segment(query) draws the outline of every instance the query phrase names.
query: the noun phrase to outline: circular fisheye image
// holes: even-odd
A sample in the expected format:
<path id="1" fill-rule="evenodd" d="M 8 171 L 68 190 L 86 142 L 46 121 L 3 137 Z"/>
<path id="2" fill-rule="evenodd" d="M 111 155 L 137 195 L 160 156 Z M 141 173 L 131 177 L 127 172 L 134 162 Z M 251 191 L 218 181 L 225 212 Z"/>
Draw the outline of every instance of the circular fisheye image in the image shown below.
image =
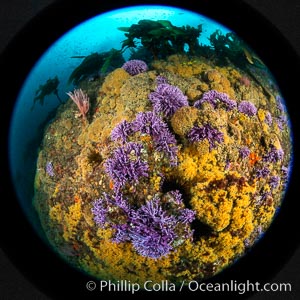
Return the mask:
<path id="1" fill-rule="evenodd" d="M 30 71 L 18 96 L 11 121 L 9 140 L 10 167 L 14 186 L 24 213 L 41 239 L 70 266 L 94 278 L 113 281 L 127 280 L 148 288 L 166 280 L 175 285 L 209 279 L 230 267 L 249 252 L 268 230 L 280 210 L 288 185 L 293 162 L 293 144 L 291 124 L 284 97 L 274 76 L 265 63 L 245 41 L 231 29 L 201 14 L 173 6 L 143 5 L 116 9 L 89 19 L 70 30 L 50 46 Z"/>

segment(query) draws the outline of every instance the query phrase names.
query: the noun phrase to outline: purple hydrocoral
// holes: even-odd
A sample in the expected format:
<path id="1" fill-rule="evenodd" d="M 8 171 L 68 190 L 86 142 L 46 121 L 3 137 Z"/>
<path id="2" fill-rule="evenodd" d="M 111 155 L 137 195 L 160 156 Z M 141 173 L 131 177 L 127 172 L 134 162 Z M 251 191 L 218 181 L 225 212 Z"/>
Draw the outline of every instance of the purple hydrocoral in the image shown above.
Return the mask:
<path id="1" fill-rule="evenodd" d="M 168 81 L 166 77 L 159 75 L 156 77 L 156 82 L 158 85 L 161 84 L 168 84 Z"/>
<path id="2" fill-rule="evenodd" d="M 273 146 L 269 152 L 263 157 L 263 161 L 268 162 L 274 163 L 282 160 L 284 155 L 284 153 L 282 149 L 277 149 Z"/>
<path id="3" fill-rule="evenodd" d="M 183 203 L 182 194 L 178 191 L 180 190 L 175 190 L 168 192 L 168 195 L 171 197 L 172 201 L 173 202 L 178 205 L 182 205 Z"/>
<path id="4" fill-rule="evenodd" d="M 280 182 L 280 177 L 276 175 L 272 176 L 271 176 L 269 180 L 269 185 L 271 189 L 275 189 L 277 186 L 278 188 L 278 186 Z"/>
<path id="5" fill-rule="evenodd" d="M 242 113 L 243 113 L 249 116 L 253 116 L 256 115 L 257 111 L 257 109 L 254 104 L 250 102 L 245 100 L 246 101 L 241 101 L 238 106 L 238 110 Z"/>
<path id="6" fill-rule="evenodd" d="M 93 202 L 93 205 L 91 210 L 94 217 L 94 221 L 99 227 L 103 228 L 107 225 L 111 225 L 112 228 L 116 230 L 112 241 L 118 242 L 124 242 L 128 240 L 128 224 L 124 223 L 125 224 L 114 224 L 114 220 L 110 218 L 109 213 L 111 207 L 115 207 L 114 210 L 116 210 L 116 207 L 122 208 L 124 213 L 129 213 L 129 207 L 127 202 L 120 196 L 116 196 L 115 199 L 107 194 L 103 192 L 103 196 Z"/>
<path id="7" fill-rule="evenodd" d="M 175 111 L 184 106 L 187 106 L 188 104 L 187 98 L 178 87 L 165 83 L 158 85 L 155 91 L 150 93 L 148 97 L 151 102 L 153 106 L 154 112 L 158 114 L 161 113 L 167 117 L 171 117 L 175 112 Z"/>
<path id="8" fill-rule="evenodd" d="M 115 233 L 113 238 L 112 239 L 113 242 L 119 243 L 129 241 L 129 237 L 128 232 L 129 227 L 128 224 L 117 224 L 113 226 L 111 226 L 115 229 Z"/>
<path id="9" fill-rule="evenodd" d="M 195 211 L 194 211 L 190 209 L 184 208 L 186 209 L 182 209 L 180 213 L 181 213 L 179 217 L 179 220 L 184 224 L 188 224 L 195 220 L 195 213 L 196 215 Z"/>
<path id="10" fill-rule="evenodd" d="M 154 198 L 141 207 L 137 210 L 132 212 L 131 221 L 132 230 L 130 232 L 130 237 L 134 247 L 140 255 L 152 258 L 158 258 L 167 255 L 173 248 L 172 244 L 177 237 L 174 229 L 178 222 L 174 216 L 169 216 L 162 208 L 159 204 L 159 198 Z"/>
<path id="11" fill-rule="evenodd" d="M 255 204 L 259 206 L 263 205 L 264 203 L 265 205 L 266 200 L 271 197 L 272 197 L 272 193 L 269 191 L 265 191 L 261 193 L 256 196 L 255 200 Z"/>
<path id="12" fill-rule="evenodd" d="M 250 153 L 250 149 L 246 146 L 245 146 L 241 148 L 239 152 L 240 157 L 243 159 L 247 158 L 248 156 L 249 158 Z"/>
<path id="13" fill-rule="evenodd" d="M 219 101 L 224 104 L 225 104 L 227 110 L 233 110 L 237 105 L 235 101 L 229 98 L 229 96 L 225 93 L 219 92 L 215 90 L 211 90 L 204 93 L 200 100 L 197 100 L 194 104 L 195 107 L 197 108 L 201 108 L 201 107 L 204 102 L 208 102 L 209 103 L 215 108 L 216 108 Z"/>
<path id="14" fill-rule="evenodd" d="M 54 177 L 55 175 L 53 164 L 51 161 L 46 163 L 46 169 L 45 167 L 46 172 L 50 177 Z"/>
<path id="15" fill-rule="evenodd" d="M 123 142 L 127 142 L 126 141 L 128 137 L 132 132 L 132 124 L 129 122 L 125 120 L 124 120 L 115 126 L 111 133 L 111 138 L 114 142 L 115 141 L 119 139 Z"/>
<path id="16" fill-rule="evenodd" d="M 283 187 L 284 185 L 285 187 L 288 182 L 290 175 L 291 169 L 292 167 L 290 163 L 286 168 L 286 166 L 282 166 L 281 169 L 281 178 L 283 183 Z"/>
<path id="17" fill-rule="evenodd" d="M 255 176 L 258 178 L 265 178 L 270 174 L 270 170 L 266 167 L 263 167 L 263 168 L 256 170 L 256 172 Z"/>
<path id="18" fill-rule="evenodd" d="M 271 126 L 272 122 L 272 120 L 273 120 L 270 112 L 267 112 L 265 115 L 265 120 L 264 120 L 267 125 L 270 126 Z"/>
<path id="19" fill-rule="evenodd" d="M 185 208 L 179 209 L 177 214 L 179 215 L 178 219 L 181 223 L 186 224 L 191 223 L 195 218 L 195 213 L 193 210 Z M 178 206 L 179 207 L 183 207 L 184 205 L 182 195 L 179 190 L 172 190 L 165 195 L 168 203 L 172 203 Z"/>
<path id="20" fill-rule="evenodd" d="M 130 207 L 127 200 L 123 196 L 122 194 L 117 192 L 118 193 L 114 194 L 113 198 L 110 198 L 110 204 L 115 206 L 121 208 L 124 213 L 129 213 L 130 209 Z"/>
<path id="21" fill-rule="evenodd" d="M 123 64 L 122 68 L 131 75 L 133 76 L 138 74 L 141 73 L 145 72 L 148 70 L 148 66 L 147 65 L 144 61 L 140 60 L 129 60 Z"/>
<path id="22" fill-rule="evenodd" d="M 114 221 L 113 220 L 109 220 L 109 207 L 113 206 L 117 208 L 117 207 L 121 209 L 125 214 L 129 213 L 130 209 L 128 204 L 121 194 L 118 193 L 113 196 L 109 196 L 107 193 L 103 193 L 102 197 L 98 199 L 93 202 L 92 211 L 94 218 L 95 223 L 100 227 L 104 227 L 106 223 L 110 223 Z"/>
<path id="23" fill-rule="evenodd" d="M 141 157 L 142 153 L 143 145 L 139 143 L 130 142 L 116 149 L 113 154 L 112 158 L 107 159 L 104 165 L 106 171 L 110 177 L 113 181 L 115 190 L 117 191 L 121 188 L 128 182 L 132 183 L 133 182 L 137 183 L 140 177 L 148 176 L 149 167 L 146 161 L 143 161 Z"/>
<path id="24" fill-rule="evenodd" d="M 132 127 L 135 132 L 139 131 L 144 134 L 147 134 L 151 136 L 155 136 L 159 135 L 163 131 L 168 130 L 167 124 L 158 116 L 154 113 L 151 111 L 147 112 L 141 112 L 136 115 L 136 119 L 132 122 Z"/>
<path id="25" fill-rule="evenodd" d="M 195 217 L 195 212 L 190 209 L 184 208 L 181 194 L 178 190 L 167 192 L 173 205 L 169 206 L 157 196 L 146 202 L 145 204 L 138 208 L 129 205 L 128 201 L 120 194 L 116 194 L 112 196 L 105 193 L 98 199 L 93 202 L 92 212 L 94 216 L 94 220 L 97 225 L 102 228 L 109 226 L 114 230 L 114 234 L 111 240 L 117 243 L 127 242 L 131 242 L 138 253 L 143 256 L 153 258 L 157 258 L 167 255 L 170 251 L 174 249 L 174 245 L 178 245 L 177 242 L 181 242 L 186 239 L 191 238 L 193 232 L 189 226 Z M 120 214 L 123 217 L 119 218 Z"/>
<path id="26" fill-rule="evenodd" d="M 107 193 L 102 196 L 104 197 L 98 199 L 93 202 L 92 213 L 93 214 L 95 223 L 100 227 L 104 227 L 105 223 L 106 225 L 106 220 L 108 209 L 108 202 L 109 202 Z"/>
<path id="27" fill-rule="evenodd" d="M 281 172 L 284 179 L 285 180 L 288 178 L 290 170 L 289 165 L 288 167 L 284 166 L 281 167 Z"/>
<path id="28" fill-rule="evenodd" d="M 176 146 L 177 142 L 175 137 L 170 131 L 166 123 L 159 117 L 155 113 L 151 112 L 142 112 L 137 114 L 136 118 L 132 124 L 133 129 L 135 132 L 140 131 L 141 133 L 150 135 L 153 139 L 156 150 L 162 152 L 166 153 L 170 158 L 172 164 L 176 164 L 177 160 L 177 155 L 178 147 Z"/>
<path id="29" fill-rule="evenodd" d="M 209 143 L 211 149 L 216 147 L 216 142 L 218 143 L 222 143 L 224 139 L 224 137 L 223 133 L 214 128 L 209 124 L 205 124 L 205 125 L 201 127 L 197 126 L 193 127 L 188 133 L 187 136 L 190 142 L 196 142 L 201 141 L 205 139 L 207 139 Z"/>
<path id="30" fill-rule="evenodd" d="M 276 96 L 277 104 L 277 108 L 278 108 L 280 112 L 286 112 L 286 109 L 284 103 L 284 99 L 279 95 Z"/>
<path id="31" fill-rule="evenodd" d="M 155 148 L 157 151 L 166 153 L 169 156 L 170 160 L 170 164 L 173 166 L 177 165 L 177 156 L 178 148 L 176 145 L 176 141 L 177 143 L 175 136 L 168 130 L 163 130 L 160 135 L 157 135 L 153 137 Z"/>
<path id="32" fill-rule="evenodd" d="M 283 130 L 285 125 L 287 125 L 288 121 L 287 116 L 285 115 L 280 115 L 277 119 L 276 121 L 279 129 L 282 130 Z"/>

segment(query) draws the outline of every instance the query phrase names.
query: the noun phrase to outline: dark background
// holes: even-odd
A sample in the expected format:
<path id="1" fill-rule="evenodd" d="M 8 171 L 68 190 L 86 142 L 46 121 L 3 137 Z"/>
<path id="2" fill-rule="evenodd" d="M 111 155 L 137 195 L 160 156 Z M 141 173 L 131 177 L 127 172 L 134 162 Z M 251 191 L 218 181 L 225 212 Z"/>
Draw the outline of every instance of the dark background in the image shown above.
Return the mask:
<path id="1" fill-rule="evenodd" d="M 256 9 L 274 25 L 286 38 L 297 52 L 300 56 L 300 0 L 243 0 Z M 53 0 L 2 0 L 0 6 L 0 53 L 4 50 L 6 46 L 15 35 L 29 20 L 50 4 L 54 2 Z M 43 294 L 25 278 L 11 262 L 6 257 L 0 248 L 0 300 L 5 299 L 34 299 L 47 300 L 49 298 Z M 272 281 L 276 283 L 285 282 L 292 283 L 293 293 L 261 293 L 253 295 L 250 300 L 281 300 L 300 299 L 300 249 L 298 249 L 285 266 L 281 270 Z M 292 228 L 295 232 L 295 234 L 299 234 L 299 228 Z M 198 294 L 199 298 L 204 300 L 204 295 Z M 101 299 L 101 293 L 97 294 Z M 261 270 L 257 270 L 258 275 Z M 299 98 L 294 100 L 300 101 Z"/>

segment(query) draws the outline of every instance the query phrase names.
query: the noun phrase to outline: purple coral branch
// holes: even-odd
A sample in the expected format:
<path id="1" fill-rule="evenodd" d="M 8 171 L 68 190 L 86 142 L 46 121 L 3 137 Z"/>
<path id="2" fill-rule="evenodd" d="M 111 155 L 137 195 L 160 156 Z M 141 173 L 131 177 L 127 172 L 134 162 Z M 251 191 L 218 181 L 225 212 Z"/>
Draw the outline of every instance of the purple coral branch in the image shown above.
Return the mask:
<path id="1" fill-rule="evenodd" d="M 215 90 L 211 90 L 204 93 L 200 100 L 197 100 L 194 104 L 195 107 L 197 108 L 201 108 L 202 104 L 206 102 L 210 103 L 213 107 L 214 108 L 216 108 L 219 101 L 220 102 L 224 104 L 227 110 L 232 110 L 237 107 L 236 101 L 233 100 L 229 98 L 229 96 L 225 93 L 219 92 Z"/>
<path id="2" fill-rule="evenodd" d="M 186 208 L 186 209 L 181 210 L 181 215 L 180 213 L 179 220 L 184 224 L 188 224 L 192 222 L 193 220 L 194 222 L 195 216 L 195 211 Z"/>
<path id="3" fill-rule="evenodd" d="M 130 236 L 133 246 L 140 255 L 153 258 L 158 258 L 167 255 L 173 248 L 172 244 L 176 237 L 174 229 L 178 222 L 174 216 L 170 216 L 165 212 L 159 204 L 159 198 L 154 198 L 132 213 L 131 220 L 131 224 L 132 228 L 130 232 Z"/>
<path id="4" fill-rule="evenodd" d="M 269 185 L 272 190 L 278 187 L 280 183 L 280 177 L 276 175 L 272 176 L 271 176 L 269 180 Z"/>
<path id="5" fill-rule="evenodd" d="M 188 132 L 187 136 L 190 142 L 198 142 L 207 139 L 209 143 L 211 149 L 216 147 L 216 143 L 221 143 L 224 141 L 224 137 L 223 133 L 214 128 L 209 124 L 205 124 L 203 127 L 195 126 Z"/>
<path id="6" fill-rule="evenodd" d="M 241 148 L 239 152 L 240 157 L 243 159 L 247 158 L 248 156 L 249 158 L 250 153 L 250 149 L 246 146 L 245 146 Z"/>
<path id="7" fill-rule="evenodd" d="M 55 175 L 53 164 L 50 160 L 49 162 L 46 163 L 46 169 L 45 167 L 46 172 L 50 177 L 54 177 Z"/>
<path id="8" fill-rule="evenodd" d="M 93 202 L 92 210 L 91 210 L 94 217 L 94 220 L 97 225 L 102 228 L 105 226 L 106 222 L 106 218 L 108 210 L 108 206 L 109 198 L 107 194 L 105 192 L 102 197 L 98 199 Z"/>
<path id="9" fill-rule="evenodd" d="M 284 125 L 285 126 L 288 124 L 288 120 L 286 115 L 280 115 L 277 119 L 276 121 L 279 129 L 282 131 L 284 129 Z"/>
<path id="10" fill-rule="evenodd" d="M 168 81 L 166 77 L 159 75 L 156 77 L 156 82 L 158 85 L 161 84 L 168 84 Z"/>
<path id="11" fill-rule="evenodd" d="M 129 60 L 123 64 L 122 68 L 131 75 L 134 76 L 141 73 L 145 72 L 148 70 L 148 66 L 147 65 L 144 61 L 140 60 Z"/>
<path id="12" fill-rule="evenodd" d="M 115 150 L 111 158 L 107 159 L 104 165 L 106 171 L 113 181 L 115 190 L 117 191 L 121 188 L 128 182 L 133 182 L 137 183 L 140 177 L 148 176 L 149 167 L 147 162 L 142 160 L 141 157 L 143 146 L 141 143 L 130 142 L 120 147 Z"/>
<path id="13" fill-rule="evenodd" d="M 255 177 L 258 178 L 266 178 L 270 173 L 270 169 L 266 167 L 262 167 L 264 168 L 258 169 L 256 171 Z"/>
<path id="14" fill-rule="evenodd" d="M 135 120 L 133 121 L 132 126 L 134 132 L 138 132 L 139 131 L 144 134 L 149 134 L 147 135 L 153 136 L 160 135 L 161 131 L 165 131 L 168 130 L 167 124 L 158 116 L 154 113 L 151 111 L 147 112 L 142 112 L 138 113 Z"/>
<path id="15" fill-rule="evenodd" d="M 178 148 L 176 144 L 177 142 L 175 137 L 172 133 L 167 130 L 163 131 L 162 131 L 160 135 L 158 135 L 154 136 L 155 149 L 160 152 L 164 152 L 165 153 L 169 156 L 170 160 L 170 164 L 173 166 L 177 166 L 177 156 Z"/>
<path id="16" fill-rule="evenodd" d="M 267 125 L 269 126 L 273 125 L 272 124 L 273 119 L 270 112 L 267 112 L 265 116 L 265 120 L 264 120 Z"/>
<path id="17" fill-rule="evenodd" d="M 135 132 L 139 131 L 142 133 L 152 136 L 155 146 L 155 150 L 166 153 L 170 158 L 172 166 L 177 164 L 177 157 L 178 147 L 176 146 L 177 142 L 175 137 L 170 131 L 166 123 L 159 117 L 155 113 L 151 112 L 140 112 L 136 117 L 134 121 L 132 127 Z"/>
<path id="18" fill-rule="evenodd" d="M 256 115 L 257 111 L 257 109 L 254 104 L 250 102 L 245 100 L 246 101 L 241 101 L 238 106 L 238 108 L 239 112 L 243 113 L 249 116 L 253 116 Z"/>
<path id="19" fill-rule="evenodd" d="M 284 155 L 284 151 L 282 149 L 278 149 L 273 146 L 269 152 L 263 157 L 263 161 L 268 162 L 274 163 L 282 160 Z"/>
<path id="20" fill-rule="evenodd" d="M 182 205 L 183 203 L 182 194 L 178 191 L 180 190 L 175 190 L 168 192 L 168 194 L 171 198 L 173 203 L 174 202 L 177 205 Z"/>
<path id="21" fill-rule="evenodd" d="M 129 240 L 129 237 L 128 232 L 129 228 L 128 224 L 117 224 L 113 226 L 112 226 L 115 230 L 115 234 L 113 238 L 112 237 L 112 241 L 118 243 L 125 242 Z"/>
<path id="22" fill-rule="evenodd" d="M 166 83 L 158 84 L 158 85 L 155 91 L 150 93 L 148 97 L 153 106 L 154 112 L 157 114 L 162 113 L 165 117 L 170 117 L 180 108 L 188 105 L 187 98 L 178 87 Z"/>
<path id="23" fill-rule="evenodd" d="M 124 120 L 115 126 L 111 133 L 111 138 L 113 141 L 120 140 L 124 143 L 125 143 L 127 139 L 132 133 L 133 132 L 132 125 L 131 123 L 125 120 Z"/>

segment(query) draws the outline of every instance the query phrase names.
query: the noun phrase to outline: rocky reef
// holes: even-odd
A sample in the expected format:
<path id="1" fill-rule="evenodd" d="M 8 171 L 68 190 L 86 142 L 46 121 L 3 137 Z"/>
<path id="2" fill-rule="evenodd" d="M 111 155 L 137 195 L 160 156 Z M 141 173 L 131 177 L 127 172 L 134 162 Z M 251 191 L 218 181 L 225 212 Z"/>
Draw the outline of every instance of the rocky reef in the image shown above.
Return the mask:
<path id="1" fill-rule="evenodd" d="M 166 58 L 154 61 L 147 66 L 140 61 L 126 62 L 126 68 L 118 68 L 111 72 L 101 81 L 92 83 L 91 92 L 87 82 L 84 86 L 86 94 L 95 93 L 95 83 L 98 90 L 85 120 L 78 114 L 76 104 L 70 99 L 60 106 L 56 116 L 46 128 L 38 158 L 33 202 L 48 240 L 56 251 L 73 266 L 97 278 L 115 280 L 129 280 L 140 283 L 150 280 L 157 282 L 168 279 L 175 283 L 184 280 L 201 280 L 211 277 L 223 270 L 246 252 L 268 228 L 281 204 L 287 183 L 291 157 L 291 135 L 286 112 L 279 92 L 275 87 L 266 89 L 244 71 L 229 64 L 221 67 L 207 59 L 183 55 L 171 55 Z"/>

